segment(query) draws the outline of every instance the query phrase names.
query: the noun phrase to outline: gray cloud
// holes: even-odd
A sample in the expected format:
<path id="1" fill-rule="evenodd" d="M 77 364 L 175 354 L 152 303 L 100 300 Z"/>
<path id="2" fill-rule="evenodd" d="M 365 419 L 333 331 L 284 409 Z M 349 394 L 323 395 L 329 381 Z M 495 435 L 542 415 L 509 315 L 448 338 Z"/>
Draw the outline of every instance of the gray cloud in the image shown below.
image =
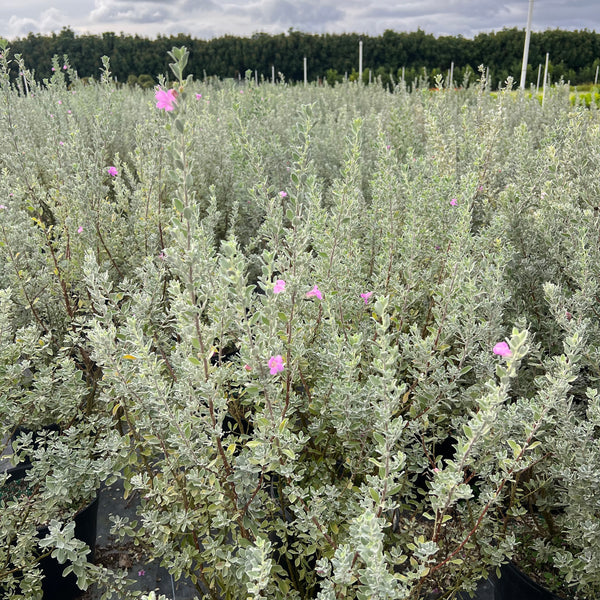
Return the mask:
<path id="1" fill-rule="evenodd" d="M 179 5 L 179 9 L 185 14 L 203 11 L 218 11 L 218 5 L 211 0 L 182 0 Z"/>
<path id="2" fill-rule="evenodd" d="M 262 12 L 266 22 L 273 24 L 277 24 L 287 29 L 291 26 L 301 30 L 305 28 L 325 27 L 330 24 L 334 24 L 342 20 L 345 16 L 345 12 L 333 5 L 321 2 L 307 1 L 302 3 L 285 0 L 270 0 L 266 5 Z"/>
<path id="3" fill-rule="evenodd" d="M 20 16 L 18 12 L 12 13 L 5 23 L 6 31 L 0 30 L 0 35 L 4 37 L 9 37 L 24 36 L 31 32 L 36 32 L 48 33 L 52 31 L 59 31 L 62 27 L 68 17 L 57 8 L 51 7 L 39 12 L 34 16 L 24 15 Z"/>
<path id="4" fill-rule="evenodd" d="M 122 0 L 96 0 L 94 10 L 91 11 L 90 16 L 91 20 L 96 21 L 103 21 L 107 23 L 118 22 L 129 22 L 133 24 L 142 23 L 154 24 L 163 22 L 170 17 L 169 8 L 165 9 L 163 4 L 146 0 L 142 1 Z"/>
<path id="5" fill-rule="evenodd" d="M 186 33 L 204 39 L 227 34 L 245 36 L 258 32 L 280 33 L 292 28 L 305 32 L 334 33 L 352 32 L 379 35 L 385 30 L 414 31 L 418 28 L 435 35 L 462 35 L 470 38 L 478 33 L 514 27 L 525 28 L 529 0 L 344 0 L 271 0 L 125 0 L 53 0 L 49 3 L 43 0 L 3 0 L 0 4 L 0 36 L 12 38 L 32 32 L 47 33 L 69 26 L 78 33 L 100 33 L 106 31 L 135 33 L 152 37 L 158 34 Z M 597 0 L 535 0 L 533 28 L 538 31 L 551 28 L 600 30 L 600 13 Z"/>

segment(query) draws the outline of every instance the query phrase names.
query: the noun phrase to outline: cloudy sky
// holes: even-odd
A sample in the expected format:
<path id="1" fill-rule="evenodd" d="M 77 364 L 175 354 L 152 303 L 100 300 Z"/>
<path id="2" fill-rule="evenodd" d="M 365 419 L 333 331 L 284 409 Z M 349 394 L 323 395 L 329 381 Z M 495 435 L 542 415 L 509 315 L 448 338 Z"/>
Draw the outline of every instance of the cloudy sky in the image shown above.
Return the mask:
<path id="1" fill-rule="evenodd" d="M 289 28 L 312 33 L 341 33 L 348 32 L 377 35 L 387 29 L 410 32 L 420 28 L 435 35 L 462 35 L 469 38 L 481 32 L 497 31 L 505 27 L 525 28 L 530 0 L 224 0 L 0 0 L 0 36 L 10 39 L 26 36 L 30 32 L 46 34 L 68 26 L 78 34 L 109 32 L 138 34 L 152 38 L 158 34 L 188 33 L 197 38 L 208 39 L 224 35 L 249 36 L 256 32 L 275 33 L 286 32 Z M 549 28 L 600 30 L 600 0 L 534 0 L 532 29 L 539 32 Z"/>

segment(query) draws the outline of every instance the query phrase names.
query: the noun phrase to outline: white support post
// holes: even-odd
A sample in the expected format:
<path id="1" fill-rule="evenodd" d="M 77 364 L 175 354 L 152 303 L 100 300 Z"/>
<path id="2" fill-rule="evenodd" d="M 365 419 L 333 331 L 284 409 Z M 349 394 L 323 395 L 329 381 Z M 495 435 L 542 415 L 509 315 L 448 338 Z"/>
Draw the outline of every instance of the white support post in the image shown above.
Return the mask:
<path id="1" fill-rule="evenodd" d="M 548 78 L 548 69 L 549 57 L 549 53 L 546 53 L 545 67 L 544 72 L 543 88 L 542 95 L 542 106 L 544 105 L 545 95 L 545 90 Z"/>
<path id="2" fill-rule="evenodd" d="M 527 67 L 529 46 L 530 42 L 531 26 L 532 17 L 534 0 L 529 0 L 529 6 L 527 26 L 524 47 L 522 66 L 521 73 L 520 83 L 520 87 L 523 91 L 525 88 Z"/>
<path id="3" fill-rule="evenodd" d="M 597 65 L 595 76 L 594 85 L 597 85 L 598 81 L 598 77 L 599 73 L 600 65 Z"/>
<path id="4" fill-rule="evenodd" d="M 454 87 L 453 80 L 454 63 L 452 60 L 451 64 L 449 76 L 448 87 L 449 89 L 453 87 Z"/>
<path id="5" fill-rule="evenodd" d="M 536 87 L 536 96 L 539 91 L 540 80 L 541 74 L 541 69 L 542 67 L 541 62 L 538 67 L 538 73 Z"/>
<path id="6" fill-rule="evenodd" d="M 275 69 L 273 65 L 272 67 L 272 82 L 274 85 L 275 81 Z"/>
<path id="7" fill-rule="evenodd" d="M 363 58 L 363 44 L 362 40 L 359 40 L 359 82 L 362 83 L 363 65 L 362 66 Z"/>
<path id="8" fill-rule="evenodd" d="M 307 83 L 307 59 L 305 56 L 303 60 L 304 66 L 304 84 L 306 87 Z"/>

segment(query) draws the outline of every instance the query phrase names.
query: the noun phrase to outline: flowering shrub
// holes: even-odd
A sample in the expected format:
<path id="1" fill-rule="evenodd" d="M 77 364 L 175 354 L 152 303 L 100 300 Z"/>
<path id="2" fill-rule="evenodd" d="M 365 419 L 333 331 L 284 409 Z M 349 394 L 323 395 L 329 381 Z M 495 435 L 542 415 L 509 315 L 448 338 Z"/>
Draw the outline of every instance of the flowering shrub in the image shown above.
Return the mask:
<path id="1" fill-rule="evenodd" d="M 103 83 L 74 87 L 69 110 L 50 125 L 46 108 L 67 97 L 59 62 L 52 81 L 29 98 L 3 81 L 1 144 L 10 150 L 2 159 L 0 230 L 4 261 L 0 273 L 5 304 L 0 391 L 7 400 L 1 414 L 4 434 L 30 414 L 51 415 L 65 425 L 54 442 L 38 451 L 40 482 L 51 470 L 72 495 L 82 478 L 66 460 L 81 434 L 93 438 L 101 465 L 89 487 L 122 476 L 126 494 L 140 494 L 139 519 L 132 523 L 115 514 L 115 533 L 131 538 L 175 575 L 190 577 L 205 598 L 410 598 L 474 588 L 477 581 L 528 545 L 585 597 L 595 597 L 600 581 L 593 567 L 600 555 L 593 528 L 598 516 L 596 476 L 599 366 L 597 202 L 600 162 L 589 152 L 583 169 L 581 149 L 598 147 L 598 112 L 571 106 L 559 88 L 543 104 L 507 89 L 492 99 L 482 86 L 442 94 L 395 92 L 346 84 L 333 88 L 273 86 L 202 85 L 183 79 L 187 51 L 172 49 L 174 85 L 162 81 L 155 93 L 110 87 L 105 62 Z M 78 561 L 83 574 L 109 588 L 107 573 Z M 23 435 L 16 452 L 32 448 Z"/>

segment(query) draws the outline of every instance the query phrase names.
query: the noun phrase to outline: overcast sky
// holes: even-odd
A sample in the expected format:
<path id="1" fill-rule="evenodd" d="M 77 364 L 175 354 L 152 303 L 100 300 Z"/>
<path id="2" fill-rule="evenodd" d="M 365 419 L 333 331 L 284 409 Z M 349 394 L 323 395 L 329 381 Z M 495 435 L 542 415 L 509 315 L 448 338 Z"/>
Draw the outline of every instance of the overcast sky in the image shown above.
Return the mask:
<path id="1" fill-rule="evenodd" d="M 78 34 L 108 32 L 138 34 L 152 38 L 158 34 L 187 33 L 197 38 L 208 39 L 224 35 L 249 36 L 258 31 L 273 34 L 285 32 L 290 28 L 309 33 L 358 33 L 377 36 L 387 29 L 409 32 L 420 28 L 435 35 L 462 35 L 470 38 L 479 33 L 526 26 L 529 0 L 223 0 L 0 0 L 0 36 L 10 39 L 26 36 L 30 32 L 46 34 L 68 26 Z M 589 29 L 600 33 L 600 0 L 535 0 L 533 12 L 532 29 L 539 32 L 548 29 Z"/>

